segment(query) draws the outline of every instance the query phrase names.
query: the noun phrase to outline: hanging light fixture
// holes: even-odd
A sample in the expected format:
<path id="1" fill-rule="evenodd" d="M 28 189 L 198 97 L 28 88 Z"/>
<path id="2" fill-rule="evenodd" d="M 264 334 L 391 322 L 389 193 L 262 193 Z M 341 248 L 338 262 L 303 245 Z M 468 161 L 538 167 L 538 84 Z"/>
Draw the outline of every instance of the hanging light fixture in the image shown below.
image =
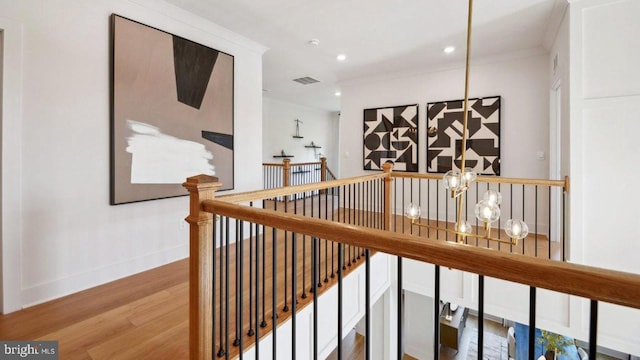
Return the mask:
<path id="1" fill-rule="evenodd" d="M 484 235 L 473 235 L 471 225 L 461 218 L 463 211 L 458 211 L 457 219 L 453 230 L 440 228 L 426 224 L 420 222 L 421 209 L 415 204 L 409 204 L 405 210 L 405 216 L 410 219 L 412 225 L 436 229 L 456 234 L 457 242 L 463 243 L 467 236 L 475 237 L 493 241 L 517 245 L 518 241 L 525 238 L 528 234 L 528 226 L 522 220 L 510 219 L 505 223 L 505 232 L 510 237 L 508 241 L 497 238 L 491 237 L 491 224 L 497 221 L 500 217 L 500 205 L 503 198 L 498 191 L 490 189 L 485 193 L 482 200 L 476 204 L 475 209 L 476 218 L 483 223 Z M 473 0 L 468 1 L 468 16 L 465 73 L 465 88 L 463 112 L 463 123 L 461 147 L 461 159 L 459 169 L 453 169 L 444 174 L 443 179 L 444 187 L 449 191 L 450 197 L 458 200 L 458 209 L 463 209 L 467 192 L 471 184 L 476 180 L 477 175 L 472 168 L 466 167 L 466 159 L 469 88 L 469 67 Z M 451 166 L 455 168 L 455 160 Z"/>

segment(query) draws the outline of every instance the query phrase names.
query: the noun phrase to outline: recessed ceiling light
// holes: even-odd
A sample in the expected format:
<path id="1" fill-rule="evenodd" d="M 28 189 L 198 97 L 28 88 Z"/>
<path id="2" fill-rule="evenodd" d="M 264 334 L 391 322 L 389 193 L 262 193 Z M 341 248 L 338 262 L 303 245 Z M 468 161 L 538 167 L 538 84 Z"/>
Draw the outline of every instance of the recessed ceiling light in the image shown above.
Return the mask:
<path id="1" fill-rule="evenodd" d="M 451 53 L 455 51 L 455 47 L 453 46 L 448 46 L 443 49 L 444 53 L 448 53 L 447 54 Z"/>
<path id="2" fill-rule="evenodd" d="M 337 61 L 342 62 L 346 60 L 347 56 L 344 54 L 338 54 L 336 58 Z"/>
<path id="3" fill-rule="evenodd" d="M 320 41 L 320 40 L 315 38 L 308 41 L 309 46 L 310 45 L 316 46 L 319 45 Z"/>
<path id="4" fill-rule="evenodd" d="M 335 94 L 335 96 L 340 97 L 341 96 L 341 92 L 340 91 L 336 91 Z"/>

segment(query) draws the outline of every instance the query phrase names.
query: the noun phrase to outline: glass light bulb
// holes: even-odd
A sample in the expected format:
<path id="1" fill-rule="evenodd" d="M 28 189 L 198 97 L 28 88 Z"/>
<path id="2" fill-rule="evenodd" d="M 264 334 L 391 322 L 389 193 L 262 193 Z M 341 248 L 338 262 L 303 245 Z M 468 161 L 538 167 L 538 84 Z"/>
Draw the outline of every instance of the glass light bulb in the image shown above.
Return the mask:
<path id="1" fill-rule="evenodd" d="M 475 213 L 477 218 L 481 221 L 487 223 L 495 222 L 499 218 L 500 214 L 500 209 L 497 205 L 492 202 L 488 200 L 481 200 L 475 207 Z"/>
<path id="2" fill-rule="evenodd" d="M 527 225 L 524 221 L 516 219 L 509 219 L 505 224 L 505 231 L 510 238 L 523 239 L 527 236 L 529 231 Z"/>
<path id="3" fill-rule="evenodd" d="M 474 181 L 475 181 L 477 177 L 477 173 L 471 168 L 465 168 L 463 172 L 462 176 L 465 182 L 465 185 L 468 186 Z"/>
<path id="4" fill-rule="evenodd" d="M 469 222 L 467 221 L 462 221 L 460 224 L 456 223 L 455 225 L 455 229 L 459 232 L 465 234 L 471 234 L 472 232 L 472 228 Z"/>
<path id="5" fill-rule="evenodd" d="M 448 190 L 452 191 L 456 191 L 460 189 L 462 185 L 462 175 L 458 170 L 454 169 L 449 171 L 443 176 L 443 180 L 445 188 Z"/>
<path id="6" fill-rule="evenodd" d="M 500 205 L 502 200 L 502 195 L 498 191 L 491 189 L 486 191 L 483 197 L 483 200 L 487 200 L 495 204 L 496 205 Z"/>
<path id="7" fill-rule="evenodd" d="M 421 214 L 421 210 L 419 206 L 416 204 L 410 203 L 405 209 L 405 216 L 411 220 L 415 220 L 419 219 Z"/>

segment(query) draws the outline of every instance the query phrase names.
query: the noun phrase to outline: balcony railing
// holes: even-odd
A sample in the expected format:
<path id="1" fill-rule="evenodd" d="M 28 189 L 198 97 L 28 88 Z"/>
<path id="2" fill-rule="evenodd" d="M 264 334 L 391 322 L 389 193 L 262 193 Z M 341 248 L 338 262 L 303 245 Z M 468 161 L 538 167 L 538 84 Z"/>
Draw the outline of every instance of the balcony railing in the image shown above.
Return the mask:
<path id="1" fill-rule="evenodd" d="M 566 260 L 566 251 L 565 240 L 566 232 L 565 209 L 566 197 L 569 187 L 569 180 L 523 179 L 486 176 L 479 176 L 467 191 L 467 200 L 463 207 L 463 219 L 472 224 L 473 232 L 478 237 L 466 237 L 465 243 L 499 250 L 507 252 L 558 260 Z M 421 174 L 393 172 L 392 205 L 392 220 L 391 229 L 398 232 L 425 236 L 438 240 L 454 240 L 456 235 L 446 231 L 438 231 L 411 225 L 411 221 L 404 217 L 404 209 L 411 203 L 419 205 L 422 209 L 422 223 L 443 229 L 453 230 L 459 210 L 457 199 L 452 198 L 442 184 L 442 174 Z M 494 225 L 493 237 L 503 241 L 509 239 L 502 227 L 506 219 L 517 218 L 525 221 L 529 227 L 529 235 L 516 245 L 486 240 L 480 237 L 485 232 L 474 214 L 474 207 L 487 190 L 495 190 L 502 194 L 501 217 Z"/>
<path id="2" fill-rule="evenodd" d="M 327 165 L 327 160 L 324 156 L 317 162 L 291 163 L 290 159 L 283 159 L 283 163 L 263 163 L 263 189 L 270 189 L 291 186 L 307 184 L 325 181 L 335 180 L 336 178 Z"/>
<path id="3" fill-rule="evenodd" d="M 402 282 L 403 258 L 433 265 L 434 319 L 440 318 L 441 287 L 448 285 L 441 282 L 441 271 L 458 270 L 477 276 L 478 358 L 483 356 L 485 277 L 523 284 L 529 288 L 528 318 L 529 332 L 529 358 L 534 359 L 537 289 L 541 288 L 588 299 L 590 306 L 588 339 L 589 354 L 596 354 L 599 303 L 604 302 L 639 309 L 640 305 L 640 275 L 551 260 L 552 256 L 546 257 L 524 256 L 520 253 L 501 251 L 469 241 L 465 244 L 437 240 L 438 234 L 426 234 L 415 229 L 400 231 L 398 223 L 404 224 L 397 214 L 407 199 L 406 194 L 419 188 L 403 187 L 404 195 L 399 196 L 400 182 L 411 181 L 407 176 L 392 174 L 389 164 L 382 174 L 216 197 L 217 179 L 205 176 L 189 178 L 185 185 L 191 193 L 190 222 L 190 353 L 192 359 L 202 359 L 243 357 L 247 348 L 253 348 L 252 358 L 260 358 L 261 346 L 257 346 L 263 336 L 270 332 L 271 340 L 270 358 L 296 358 L 299 348 L 298 330 L 296 312 L 306 306 L 313 306 L 311 325 L 312 342 L 308 346 L 314 359 L 319 356 L 318 327 L 323 316 L 318 309 L 319 296 L 334 283 L 338 288 L 336 343 L 340 359 L 342 353 L 344 293 L 343 278 L 363 261 L 365 265 L 365 355 L 371 359 L 371 308 L 370 273 L 373 253 L 396 256 L 398 277 L 395 293 L 397 297 L 397 357 L 402 359 L 403 319 Z M 290 326 L 290 347 L 278 347 L 277 335 L 282 332 L 272 330 L 287 322 Z M 440 323 L 436 320 L 433 325 L 434 358 L 438 359 L 440 346 Z M 540 182 L 520 181 L 522 185 L 543 186 Z M 553 182 L 547 185 L 566 190 L 566 186 Z M 513 199 L 529 196 L 510 194 Z M 433 204 L 431 198 L 421 204 Z"/>

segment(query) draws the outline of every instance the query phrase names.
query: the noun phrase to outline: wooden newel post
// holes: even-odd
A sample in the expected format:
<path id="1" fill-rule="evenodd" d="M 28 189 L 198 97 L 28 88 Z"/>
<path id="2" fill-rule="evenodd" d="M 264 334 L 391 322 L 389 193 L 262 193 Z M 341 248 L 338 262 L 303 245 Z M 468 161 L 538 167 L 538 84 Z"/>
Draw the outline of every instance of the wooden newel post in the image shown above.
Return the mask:
<path id="1" fill-rule="evenodd" d="M 326 157 L 321 157 L 320 160 L 320 181 L 323 182 L 327 181 L 327 166 Z M 320 194 L 324 194 L 326 193 L 326 189 L 324 189 L 320 191 Z"/>
<path id="2" fill-rule="evenodd" d="M 215 245 L 211 237 L 213 225 L 213 215 L 201 210 L 202 201 L 213 199 L 216 191 L 221 185 L 217 177 L 205 175 L 191 177 L 182 185 L 190 192 L 190 212 L 186 220 L 190 225 L 189 289 L 189 349 L 190 359 L 212 359 L 213 352 L 212 335 L 212 317 L 213 293 L 212 282 L 212 263 L 215 250 Z"/>
<path id="3" fill-rule="evenodd" d="M 325 182 L 327 179 L 327 161 L 326 157 L 321 157 L 320 159 L 321 167 L 321 171 L 320 178 L 321 182 Z"/>
<path id="4" fill-rule="evenodd" d="M 283 162 L 283 186 L 286 187 L 290 186 L 290 174 L 291 170 L 290 163 L 290 159 L 284 159 Z"/>
<path id="5" fill-rule="evenodd" d="M 393 164 L 389 162 L 385 162 L 382 166 L 384 173 L 389 175 L 384 178 L 384 230 L 390 230 L 391 226 L 391 184 L 393 180 L 391 176 L 392 168 L 393 168 Z"/>

